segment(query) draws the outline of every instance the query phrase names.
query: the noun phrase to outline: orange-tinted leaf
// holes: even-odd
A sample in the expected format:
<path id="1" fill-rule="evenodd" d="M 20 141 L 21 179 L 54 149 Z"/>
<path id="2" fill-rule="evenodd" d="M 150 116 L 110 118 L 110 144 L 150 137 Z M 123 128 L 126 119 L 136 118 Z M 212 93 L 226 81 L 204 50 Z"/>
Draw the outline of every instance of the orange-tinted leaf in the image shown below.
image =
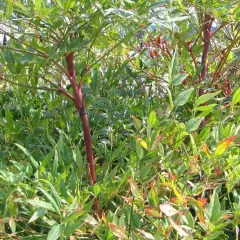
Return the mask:
<path id="1" fill-rule="evenodd" d="M 222 154 L 232 145 L 234 140 L 235 140 L 236 136 L 232 136 L 230 137 L 220 142 L 219 142 L 215 152 L 215 156 L 221 155 Z"/>
<path id="2" fill-rule="evenodd" d="M 108 223 L 104 210 L 102 213 L 102 219 L 105 224 L 107 224 L 107 221 Z"/>
<path id="3" fill-rule="evenodd" d="M 202 208 L 200 208 L 199 210 L 198 208 L 197 216 L 199 220 L 202 224 L 206 225 L 206 223 L 204 213 Z"/>
<path id="4" fill-rule="evenodd" d="M 233 217 L 233 215 L 231 214 L 225 214 L 220 217 L 223 218 L 225 220 L 226 220 Z"/>
<path id="5" fill-rule="evenodd" d="M 145 210 L 146 215 L 152 216 L 155 217 L 160 217 L 160 213 L 158 209 L 148 208 L 143 209 Z"/>
<path id="6" fill-rule="evenodd" d="M 108 223 L 109 227 L 115 236 L 119 238 L 120 239 L 127 239 L 127 235 L 125 233 L 125 229 L 118 226 L 112 223 Z"/>
<path id="7" fill-rule="evenodd" d="M 169 138 L 169 142 L 171 146 L 172 145 L 174 144 L 174 134 L 172 133 Z"/>
<path id="8" fill-rule="evenodd" d="M 178 199 L 179 200 L 179 204 L 184 204 L 184 198 L 182 194 L 178 189 L 176 186 L 177 185 L 172 184 L 172 188 L 175 195 Z"/>
<path id="9" fill-rule="evenodd" d="M 124 197 L 122 196 L 123 199 L 129 204 L 131 204 L 133 201 L 133 197 L 128 197 L 130 198 Z"/>
<path id="10" fill-rule="evenodd" d="M 208 145 L 204 143 L 201 148 L 201 151 L 205 153 L 209 159 L 210 157 L 211 159 L 211 155 L 212 155 L 210 151 L 208 146 L 206 146 Z"/>
<path id="11" fill-rule="evenodd" d="M 203 208 L 207 203 L 207 199 L 205 198 L 200 198 L 200 196 L 197 200 L 200 207 Z"/>
<path id="12" fill-rule="evenodd" d="M 222 173 L 220 162 L 218 162 L 218 165 L 215 171 L 217 176 L 220 176 Z"/>

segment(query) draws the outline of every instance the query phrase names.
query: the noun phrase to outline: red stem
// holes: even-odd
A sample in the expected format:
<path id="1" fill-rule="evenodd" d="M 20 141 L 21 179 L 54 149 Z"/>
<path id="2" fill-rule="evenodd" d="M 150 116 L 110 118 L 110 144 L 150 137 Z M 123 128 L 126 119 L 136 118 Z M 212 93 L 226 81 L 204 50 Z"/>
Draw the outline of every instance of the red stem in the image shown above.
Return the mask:
<path id="1" fill-rule="evenodd" d="M 76 80 L 76 76 L 74 66 L 74 53 L 70 53 L 65 57 L 66 59 L 67 67 L 70 77 L 70 81 L 74 94 L 74 100 L 76 101 L 73 101 L 80 115 L 83 127 L 84 137 L 86 152 L 86 156 L 88 164 L 88 169 L 90 184 L 93 185 L 97 182 L 95 165 L 94 160 L 94 156 L 92 146 L 91 134 L 90 132 L 89 121 L 87 115 L 85 111 L 83 98 L 82 93 L 82 84 L 78 85 Z M 95 198 L 94 205 L 94 210 L 97 215 L 100 216 L 99 207 L 99 203 L 97 198 Z"/>
<path id="2" fill-rule="evenodd" d="M 211 28 L 214 18 L 212 18 L 209 14 L 205 14 L 205 16 L 203 28 L 203 36 L 204 42 L 202 58 L 202 66 L 201 77 L 201 81 L 204 81 L 207 74 L 208 69 L 208 65 L 207 61 L 209 48 L 210 44 L 211 34 Z"/>

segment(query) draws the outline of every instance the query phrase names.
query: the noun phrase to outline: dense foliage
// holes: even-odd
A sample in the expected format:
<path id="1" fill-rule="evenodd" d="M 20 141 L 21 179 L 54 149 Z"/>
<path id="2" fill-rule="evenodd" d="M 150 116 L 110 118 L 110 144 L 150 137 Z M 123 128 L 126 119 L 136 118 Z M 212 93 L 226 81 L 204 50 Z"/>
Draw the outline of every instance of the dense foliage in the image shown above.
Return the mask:
<path id="1" fill-rule="evenodd" d="M 0 55 L 1 72 L 0 113 L 0 239 L 157 239 L 238 239 L 240 219 L 240 197 L 239 193 L 240 161 L 239 135 L 240 125 L 239 50 L 239 22 L 240 12 L 236 1 L 170 0 L 153 1 L 69 0 L 46 1 L 42 0 L 23 0 L 19 1 L 0 1 L 2 8 L 0 12 L 1 20 L 0 33 L 3 39 Z M 73 53 L 77 84 L 82 93 L 91 131 L 97 179 L 95 184 L 88 170 L 86 140 L 77 102 L 77 94 L 69 66 L 68 58 Z"/>

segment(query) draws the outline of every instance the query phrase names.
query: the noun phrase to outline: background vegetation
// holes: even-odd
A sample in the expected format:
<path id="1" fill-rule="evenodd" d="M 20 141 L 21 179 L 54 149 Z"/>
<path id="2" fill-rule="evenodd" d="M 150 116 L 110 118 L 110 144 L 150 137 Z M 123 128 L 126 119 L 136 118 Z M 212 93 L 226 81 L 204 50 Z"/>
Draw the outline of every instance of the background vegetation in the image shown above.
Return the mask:
<path id="1" fill-rule="evenodd" d="M 1 65 L 0 122 L 0 239 L 7 239 L 183 239 L 238 239 L 240 218 L 240 203 L 239 186 L 240 168 L 239 131 L 240 127 L 239 48 L 239 22 L 240 12 L 236 1 L 175 0 L 145 1 L 83 0 L 79 1 L 61 0 L 52 1 L 36 0 L 1 1 L 1 44 L 0 61 Z M 86 111 L 88 116 L 92 139 L 92 144 L 86 141 L 84 119 Z M 92 146 L 95 160 L 90 172 L 88 170 L 90 156 L 85 147 Z"/>

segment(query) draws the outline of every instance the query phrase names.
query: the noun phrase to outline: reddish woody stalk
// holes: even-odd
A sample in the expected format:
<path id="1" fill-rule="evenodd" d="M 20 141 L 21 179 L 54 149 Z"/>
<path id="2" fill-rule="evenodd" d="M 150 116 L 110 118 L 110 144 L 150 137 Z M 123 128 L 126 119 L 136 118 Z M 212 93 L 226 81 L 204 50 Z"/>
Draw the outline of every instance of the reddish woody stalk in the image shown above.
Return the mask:
<path id="1" fill-rule="evenodd" d="M 82 93 L 82 84 L 78 85 L 76 78 L 74 66 L 74 53 L 70 53 L 65 57 L 67 65 L 67 67 L 70 77 L 70 82 L 73 90 L 74 96 L 74 101 L 73 101 L 80 115 L 83 127 L 85 145 L 86 151 L 86 155 L 88 164 L 88 168 L 90 184 L 93 185 L 97 182 L 95 165 L 94 160 L 94 156 L 92 146 L 91 134 L 90 132 L 89 121 L 87 115 L 85 111 L 84 103 Z M 99 205 L 98 200 L 99 199 L 95 198 L 94 205 L 94 209 L 97 215 L 99 216 Z"/>
<path id="2" fill-rule="evenodd" d="M 208 14 L 205 14 L 205 16 L 203 28 L 203 36 L 204 44 L 202 58 L 202 65 L 201 78 L 203 82 L 205 78 L 208 70 L 208 65 L 207 61 L 209 48 L 210 44 L 211 34 L 211 29 L 214 18 L 210 18 L 212 17 Z"/>
<path id="3" fill-rule="evenodd" d="M 201 77 L 201 81 L 204 81 L 208 71 L 208 55 L 210 43 L 211 35 L 211 29 L 214 18 L 212 18 L 209 14 L 205 14 L 204 22 L 203 27 L 203 40 L 204 42 L 203 51 L 201 64 L 202 66 Z M 200 89 L 199 90 L 199 94 L 200 96 L 204 94 L 204 89 L 202 88 Z"/>

